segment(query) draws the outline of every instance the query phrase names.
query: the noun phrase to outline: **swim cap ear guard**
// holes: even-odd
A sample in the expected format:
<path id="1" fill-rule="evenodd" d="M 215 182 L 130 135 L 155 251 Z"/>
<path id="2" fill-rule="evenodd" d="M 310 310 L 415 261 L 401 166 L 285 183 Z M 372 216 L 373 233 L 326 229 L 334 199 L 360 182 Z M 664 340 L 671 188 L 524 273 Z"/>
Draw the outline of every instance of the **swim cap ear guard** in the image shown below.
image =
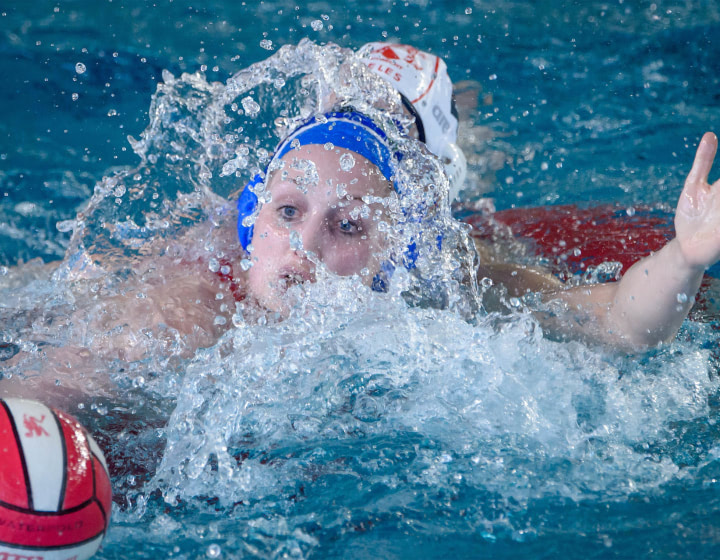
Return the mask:
<path id="1" fill-rule="evenodd" d="M 466 161 L 463 153 L 457 145 L 458 117 L 454 102 L 452 83 L 447 72 L 447 66 L 441 58 L 407 45 L 379 42 L 365 44 L 360 50 L 363 61 L 370 70 L 387 81 L 400 93 L 403 104 L 410 114 L 414 117 L 420 140 L 424 142 L 430 151 L 441 159 L 450 183 L 450 198 L 451 202 L 458 194 L 466 177 Z"/>
<path id="2" fill-rule="evenodd" d="M 357 111 L 327 113 L 310 119 L 299 127 L 279 144 L 270 162 L 263 172 L 256 175 L 244 188 L 237 202 L 238 216 L 237 227 L 239 240 L 244 250 L 248 251 L 254 233 L 253 218 L 258 208 L 258 197 L 254 191 L 268 178 L 276 162 L 292 150 L 307 145 L 323 145 L 330 143 L 337 147 L 351 151 L 362 156 L 377 167 L 386 179 L 391 182 L 398 195 L 402 197 L 403 189 L 394 178 L 393 160 L 401 160 L 402 154 L 392 152 L 389 146 L 387 135 L 368 117 Z M 395 267 L 390 261 L 382 263 L 380 272 L 373 278 L 372 289 L 376 291 L 387 291 L 388 282 Z M 404 266 L 409 269 L 414 267 L 417 253 L 413 243 L 403 254 L 402 259 Z"/>
<path id="3" fill-rule="evenodd" d="M 244 250 L 247 252 L 253 236 L 254 226 L 250 223 L 244 223 L 250 220 L 258 206 L 258 198 L 254 191 L 255 187 L 259 184 L 263 182 L 265 173 L 258 173 L 251 181 L 247 183 L 240 196 L 237 202 L 238 216 L 237 228 L 239 241 Z"/>

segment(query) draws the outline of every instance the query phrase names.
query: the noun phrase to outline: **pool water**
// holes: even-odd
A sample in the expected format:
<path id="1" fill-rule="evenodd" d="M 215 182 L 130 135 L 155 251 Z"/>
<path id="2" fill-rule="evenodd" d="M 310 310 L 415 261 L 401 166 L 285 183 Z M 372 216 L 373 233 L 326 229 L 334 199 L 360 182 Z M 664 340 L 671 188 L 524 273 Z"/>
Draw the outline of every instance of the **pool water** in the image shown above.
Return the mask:
<path id="1" fill-rule="evenodd" d="M 98 558 L 399 558 L 714 557 L 720 550 L 717 342 L 715 318 L 686 322 L 676 342 L 641 356 L 618 356 L 578 343 L 549 341 L 521 305 L 515 315 L 467 317 L 462 308 L 409 307 L 400 296 L 355 290 L 353 279 L 336 279 L 307 289 L 288 321 L 251 325 L 239 320 L 218 343 L 189 357 L 161 344 L 152 358 L 129 364 L 109 360 L 105 367 L 121 388 L 122 399 L 90 398 L 71 411 L 93 430 L 111 462 L 116 501 L 113 524 Z M 330 69 L 332 52 L 316 45 L 329 42 L 354 49 L 370 40 L 399 40 L 444 56 L 454 81 L 473 80 L 479 106 L 465 108 L 461 140 L 471 167 L 462 202 L 466 208 L 490 196 L 498 209 L 553 204 L 673 207 L 702 131 L 719 129 L 718 90 L 720 10 L 714 2 L 465 2 L 425 0 L 367 3 L 218 2 L 12 2 L 0 8 L 0 100 L 0 260 L 4 341 L 31 350 L 46 343 L 93 342 L 58 319 L 81 305 L 69 286 L 85 254 L 102 255 L 107 273 L 79 283 L 88 294 L 117 294 L 151 239 L 168 239 L 215 215 L 224 197 L 233 197 L 257 160 L 233 173 L 221 172 L 230 158 L 214 133 L 227 128 L 262 137 L 261 119 L 242 119 L 227 108 L 249 96 L 259 101 L 261 116 L 311 97 L 289 72 L 272 75 L 286 82 L 271 95 L 259 85 L 257 68 L 244 86 L 236 73 L 307 37 L 286 66 L 316 60 Z M 52 278 L 42 264 L 68 255 L 63 269 Z M 446 298 L 462 298 L 448 282 Z"/>

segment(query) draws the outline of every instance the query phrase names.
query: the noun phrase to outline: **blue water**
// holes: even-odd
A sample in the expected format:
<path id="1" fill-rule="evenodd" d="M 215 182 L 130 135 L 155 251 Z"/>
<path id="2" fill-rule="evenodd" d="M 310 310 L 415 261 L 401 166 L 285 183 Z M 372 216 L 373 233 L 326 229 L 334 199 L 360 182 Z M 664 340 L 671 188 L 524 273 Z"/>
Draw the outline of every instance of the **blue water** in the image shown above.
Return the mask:
<path id="1" fill-rule="evenodd" d="M 74 412 L 96 433 L 112 464 L 116 503 L 114 522 L 99 558 L 336 558 L 518 558 L 711 558 L 720 553 L 720 459 L 714 323 L 687 322 L 675 343 L 640 358 L 611 356 L 578 343 L 556 343 L 543 338 L 528 315 L 472 325 L 454 315 L 355 293 L 340 281 L 333 292 L 308 293 L 307 313 L 285 323 L 232 329 L 218 344 L 189 358 L 164 353 L 129 367 L 106 363 L 124 393 L 121 401 L 90 399 Z M 170 2 L 6 2 L 0 9 L 0 265 L 62 259 L 69 247 L 72 227 L 55 227 L 85 207 L 99 180 L 120 173 L 122 185 L 142 184 L 149 196 L 133 200 L 119 192 L 87 210 L 87 247 L 106 256 L 123 279 L 134 251 L 105 233 L 107 223 L 141 237 L 130 225 L 146 222 L 152 192 L 162 201 L 207 187 L 224 197 L 238 186 L 216 176 L 211 183 L 190 166 L 166 156 L 203 152 L 186 139 L 161 138 L 149 152 L 160 157 L 155 167 L 141 160 L 126 138 L 139 136 L 156 115 L 151 100 L 164 74 L 203 71 L 203 83 L 224 82 L 234 73 L 304 38 L 355 48 L 370 40 L 402 40 L 445 57 L 452 79 L 479 81 L 485 102 L 467 113 L 460 139 L 470 162 L 470 179 L 462 198 L 467 205 L 489 195 L 499 208 L 565 203 L 673 206 L 702 131 L 719 129 L 720 9 L 715 2 L 462 2 L 419 0 L 404 2 Z M 59 315 L 76 305 L 35 266 L 16 282 L 10 272 L 2 283 L 4 335 L 17 342 L 76 336 L 37 318 Z M 211 197 L 166 212 L 169 235 L 208 215 Z M 189 100 L 190 90 L 178 85 L 171 100 Z M 121 175 L 130 165 L 142 173 Z M 117 289 L 111 278 L 101 289 Z"/>

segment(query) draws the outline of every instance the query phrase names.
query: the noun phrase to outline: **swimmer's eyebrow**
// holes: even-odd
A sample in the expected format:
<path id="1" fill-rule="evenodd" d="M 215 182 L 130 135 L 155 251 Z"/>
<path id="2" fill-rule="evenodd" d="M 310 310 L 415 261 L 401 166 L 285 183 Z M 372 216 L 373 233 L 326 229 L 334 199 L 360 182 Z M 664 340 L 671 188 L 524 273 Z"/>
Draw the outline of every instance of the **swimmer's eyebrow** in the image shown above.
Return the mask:
<path id="1" fill-rule="evenodd" d="M 347 202 L 355 201 L 359 201 L 365 203 L 365 199 L 369 197 L 375 199 L 383 197 L 375 194 L 374 191 L 367 191 L 362 194 L 358 195 L 353 195 L 355 194 L 348 193 L 344 196 L 339 198 L 342 201 L 349 201 Z"/>

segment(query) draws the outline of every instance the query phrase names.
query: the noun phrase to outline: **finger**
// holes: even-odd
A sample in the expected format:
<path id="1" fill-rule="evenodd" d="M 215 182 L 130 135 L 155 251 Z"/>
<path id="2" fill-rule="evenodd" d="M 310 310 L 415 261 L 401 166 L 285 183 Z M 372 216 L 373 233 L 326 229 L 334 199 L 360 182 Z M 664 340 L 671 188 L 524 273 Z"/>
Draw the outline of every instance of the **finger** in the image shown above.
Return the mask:
<path id="1" fill-rule="evenodd" d="M 711 131 L 704 134 L 697 149 L 693 165 L 690 172 L 687 177 L 686 184 L 701 183 L 707 182 L 708 177 L 714 160 L 718 145 L 717 137 Z"/>

